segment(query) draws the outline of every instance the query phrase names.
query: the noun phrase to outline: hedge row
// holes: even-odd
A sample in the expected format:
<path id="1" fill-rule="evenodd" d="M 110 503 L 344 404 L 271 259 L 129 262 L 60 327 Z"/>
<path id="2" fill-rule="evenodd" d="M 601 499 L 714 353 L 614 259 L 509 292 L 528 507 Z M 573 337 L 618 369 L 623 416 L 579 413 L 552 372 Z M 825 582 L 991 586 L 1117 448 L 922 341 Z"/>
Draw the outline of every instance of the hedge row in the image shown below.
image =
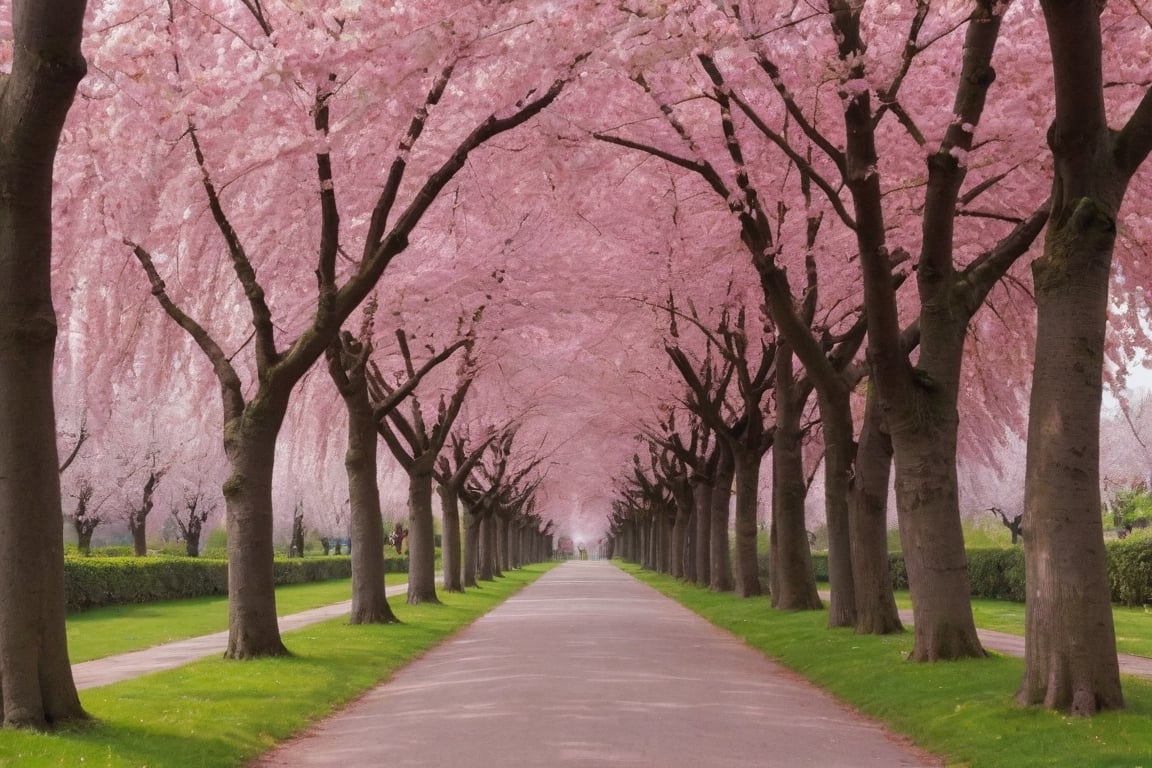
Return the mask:
<path id="1" fill-rule="evenodd" d="M 113 557 L 69 558 L 64 563 L 66 608 L 69 612 L 104 606 L 227 594 L 227 561 L 196 558 L 164 557 L 131 558 Z M 279 560 L 274 561 L 274 578 L 277 585 L 306 583 L 349 578 L 351 574 L 351 558 L 343 557 Z M 407 558 L 386 557 L 386 572 L 407 572 Z"/>
<path id="2" fill-rule="evenodd" d="M 1113 602 L 1131 606 L 1152 604 L 1152 536 L 1106 541 L 1108 556 L 1108 574 Z M 1022 547 L 971 549 L 967 549 L 971 594 L 975 597 L 1023 602 L 1025 598 L 1025 567 Z M 908 589 L 908 582 L 903 553 L 889 553 L 889 566 L 895 589 Z M 813 565 L 817 580 L 828 581 L 827 553 L 812 553 Z"/>

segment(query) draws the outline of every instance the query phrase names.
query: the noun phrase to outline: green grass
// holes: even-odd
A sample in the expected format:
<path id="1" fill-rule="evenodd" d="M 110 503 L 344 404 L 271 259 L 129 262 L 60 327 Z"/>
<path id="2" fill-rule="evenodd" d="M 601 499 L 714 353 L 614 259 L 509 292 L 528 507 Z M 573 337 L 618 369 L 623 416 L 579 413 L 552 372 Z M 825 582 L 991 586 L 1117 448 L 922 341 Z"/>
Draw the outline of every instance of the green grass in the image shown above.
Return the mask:
<path id="1" fill-rule="evenodd" d="M 996 655 L 988 659 L 934 664 L 914 664 L 904 660 L 911 647 L 911 635 L 881 637 L 856 635 L 849 630 L 828 630 L 825 611 L 788 613 L 771 610 L 766 599 L 740 599 L 731 594 L 718 594 L 625 564 L 624 569 L 648 583 L 864 712 L 913 739 L 921 748 L 946 757 L 948 765 L 970 768 L 1040 768 L 1092 766 L 1096 768 L 1152 768 L 1152 682 L 1124 678 L 1128 709 L 1083 720 L 1015 704 L 1012 698 L 1023 673 L 1023 660 Z"/>
<path id="2" fill-rule="evenodd" d="M 222 596 L 107 607 L 70 615 L 66 618 L 70 660 L 76 663 L 141 649 L 168 642 L 218 632 L 227 628 L 227 598 Z M 277 588 L 277 609 L 280 616 L 351 599 L 351 580 L 345 579 L 311 584 L 290 585 Z M 388 583 L 397 583 L 407 579 L 401 574 L 391 576 Z"/>
<path id="3" fill-rule="evenodd" d="M 1131 608 L 1113 605 L 1113 614 L 1119 652 L 1152 658 L 1152 613 L 1142 607 Z M 1021 603 L 973 598 L 972 603 L 974 619 L 979 628 L 1019 635 L 1024 635 L 1025 606 Z M 907 591 L 896 592 L 897 605 L 903 609 L 911 609 L 911 602 Z"/>
<path id="4" fill-rule="evenodd" d="M 105 768 L 214 768 L 241 765 L 316 719 L 326 716 L 431 647 L 476 619 L 548 569 L 550 565 L 537 565 L 508 573 L 504 578 L 463 594 L 442 594 L 443 605 L 393 606 L 403 625 L 351 626 L 341 619 L 321 623 L 284 635 L 293 657 L 239 662 L 214 659 L 81 693 L 82 703 L 95 720 L 47 734 L 0 731 L 0 767 L 36 768 L 95 765 Z"/>

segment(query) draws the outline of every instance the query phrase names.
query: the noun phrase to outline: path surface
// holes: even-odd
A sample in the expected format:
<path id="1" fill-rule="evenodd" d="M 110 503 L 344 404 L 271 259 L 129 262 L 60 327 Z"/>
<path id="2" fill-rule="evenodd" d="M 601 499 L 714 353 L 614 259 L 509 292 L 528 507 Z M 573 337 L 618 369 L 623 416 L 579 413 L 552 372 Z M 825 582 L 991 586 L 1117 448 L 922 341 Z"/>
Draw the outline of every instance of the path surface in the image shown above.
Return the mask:
<path id="1" fill-rule="evenodd" d="M 478 768 L 513 766 L 602 766 L 840 768 L 935 766 L 940 763 L 902 744 L 886 732 L 673 601 L 605 562 L 570 562 L 549 573 L 340 713 L 263 756 L 254 767 L 456 766 Z"/>
<path id="2" fill-rule="evenodd" d="M 74 680 L 79 690 L 107 685 L 149 673 L 175 668 L 211 655 L 222 655 L 227 648 L 228 635 L 226 631 L 173 642 L 141 650 L 80 663 L 72 666 Z M 278 618 L 280 631 L 285 632 L 310 624 L 350 614 L 351 600 L 339 603 L 325 606 Z M 385 589 L 388 597 L 407 593 L 407 582 Z"/>

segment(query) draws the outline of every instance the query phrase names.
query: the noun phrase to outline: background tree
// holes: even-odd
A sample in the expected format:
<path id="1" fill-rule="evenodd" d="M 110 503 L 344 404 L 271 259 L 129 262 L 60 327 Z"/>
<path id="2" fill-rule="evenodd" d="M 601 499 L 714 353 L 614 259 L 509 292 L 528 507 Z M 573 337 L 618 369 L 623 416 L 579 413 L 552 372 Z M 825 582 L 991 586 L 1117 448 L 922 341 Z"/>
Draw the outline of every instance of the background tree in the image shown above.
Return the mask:
<path id="1" fill-rule="evenodd" d="M 182 504 L 171 506 L 170 515 L 178 529 L 179 539 L 185 543 L 186 553 L 189 557 L 198 557 L 200 553 L 200 543 L 204 525 L 216 509 L 216 505 L 211 503 L 201 487 L 185 487 L 183 495 Z M 302 556 L 301 549 L 296 556 Z"/>

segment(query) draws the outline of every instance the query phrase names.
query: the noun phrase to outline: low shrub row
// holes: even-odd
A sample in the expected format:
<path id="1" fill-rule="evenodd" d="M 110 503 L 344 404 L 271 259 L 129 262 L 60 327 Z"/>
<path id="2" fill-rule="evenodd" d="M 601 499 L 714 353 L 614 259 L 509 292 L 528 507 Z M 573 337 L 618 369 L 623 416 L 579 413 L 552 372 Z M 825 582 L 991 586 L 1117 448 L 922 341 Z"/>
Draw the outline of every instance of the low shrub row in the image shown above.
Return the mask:
<path id="1" fill-rule="evenodd" d="M 1023 549 L 1018 547 L 967 549 L 971 595 L 975 597 L 1023 602 L 1025 597 L 1025 569 Z M 1133 537 L 1128 539 L 1107 541 L 1108 572 L 1113 602 L 1130 606 L 1152 604 L 1152 537 Z M 889 553 L 889 566 L 895 589 L 908 589 L 907 569 L 902 552 Z M 826 553 L 812 553 L 813 566 L 817 581 L 828 581 L 828 559 Z"/>
<path id="2" fill-rule="evenodd" d="M 64 565 L 66 607 L 69 612 L 117 604 L 137 603 L 227 594 L 227 561 L 212 559 L 161 556 L 144 558 L 114 557 L 66 558 Z M 351 574 L 351 560 L 349 556 L 335 557 L 276 560 L 274 564 L 274 578 L 277 585 L 306 583 L 349 578 Z M 407 557 L 386 557 L 386 572 L 407 572 Z"/>

